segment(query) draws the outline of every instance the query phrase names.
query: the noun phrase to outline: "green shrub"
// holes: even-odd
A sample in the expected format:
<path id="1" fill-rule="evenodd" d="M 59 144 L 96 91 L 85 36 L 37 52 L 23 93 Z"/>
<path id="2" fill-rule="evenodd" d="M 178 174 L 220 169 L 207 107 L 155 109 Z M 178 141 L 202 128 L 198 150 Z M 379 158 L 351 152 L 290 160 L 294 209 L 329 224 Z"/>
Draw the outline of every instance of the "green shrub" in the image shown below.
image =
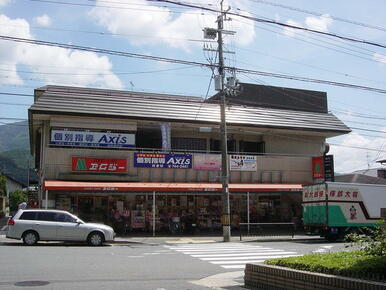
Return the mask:
<path id="1" fill-rule="evenodd" d="M 360 235 L 356 233 L 353 233 L 346 236 L 346 241 L 350 242 L 352 247 L 359 247 L 365 254 L 373 256 L 384 256 L 386 260 L 386 230 L 384 221 L 380 221 L 378 226 L 374 228 L 366 228 L 367 234 L 365 235 Z"/>
<path id="2" fill-rule="evenodd" d="M 386 259 L 381 256 L 374 256 L 368 255 L 363 251 L 352 251 L 348 252 L 340 252 L 325 254 L 313 254 L 297 257 L 273 259 L 265 261 L 266 264 L 291 268 L 299 270 L 351 277 L 362 279 L 382 281 L 385 279 L 386 267 Z"/>

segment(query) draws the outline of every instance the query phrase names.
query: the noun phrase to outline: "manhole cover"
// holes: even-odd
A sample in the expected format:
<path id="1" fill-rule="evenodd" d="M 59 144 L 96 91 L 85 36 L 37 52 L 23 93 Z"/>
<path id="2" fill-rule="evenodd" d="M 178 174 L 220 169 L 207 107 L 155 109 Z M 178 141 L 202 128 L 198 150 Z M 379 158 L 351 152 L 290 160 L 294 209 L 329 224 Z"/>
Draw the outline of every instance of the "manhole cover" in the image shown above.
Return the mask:
<path id="1" fill-rule="evenodd" d="M 17 282 L 13 285 L 18 286 L 25 287 L 42 286 L 48 285 L 50 283 L 47 281 L 19 281 L 21 282 Z"/>

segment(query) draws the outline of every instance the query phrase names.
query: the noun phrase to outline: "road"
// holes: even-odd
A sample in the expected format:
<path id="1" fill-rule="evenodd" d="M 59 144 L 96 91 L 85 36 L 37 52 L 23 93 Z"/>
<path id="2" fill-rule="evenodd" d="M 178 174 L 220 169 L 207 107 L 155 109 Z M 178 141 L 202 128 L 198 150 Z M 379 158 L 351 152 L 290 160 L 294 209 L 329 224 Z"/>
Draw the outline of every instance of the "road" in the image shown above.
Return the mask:
<path id="1" fill-rule="evenodd" d="M 0 236 L 0 289 L 150 289 L 154 290 L 193 289 L 219 289 L 227 287 L 227 289 L 242 289 L 244 265 L 248 262 L 261 262 L 268 258 L 300 255 L 312 252 L 323 252 L 344 250 L 344 243 L 329 243 L 319 240 L 276 242 L 255 242 L 241 243 L 237 242 L 227 243 L 218 242 L 196 243 L 185 243 L 181 240 L 160 240 L 158 244 L 145 244 L 135 243 L 107 245 L 95 248 L 80 244 L 48 243 L 40 243 L 36 246 L 30 247 L 23 246 L 19 241 L 8 240 Z"/>

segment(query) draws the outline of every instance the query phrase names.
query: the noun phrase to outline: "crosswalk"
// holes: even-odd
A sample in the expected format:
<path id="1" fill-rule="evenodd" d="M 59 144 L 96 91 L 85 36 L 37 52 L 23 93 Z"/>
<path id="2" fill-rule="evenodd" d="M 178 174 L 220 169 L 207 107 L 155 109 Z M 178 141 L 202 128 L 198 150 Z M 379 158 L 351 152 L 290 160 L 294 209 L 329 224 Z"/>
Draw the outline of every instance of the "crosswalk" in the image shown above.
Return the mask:
<path id="1" fill-rule="evenodd" d="M 234 243 L 218 244 L 220 243 L 215 243 L 211 244 L 192 244 L 165 246 L 168 248 L 195 258 L 199 258 L 200 260 L 209 262 L 213 264 L 218 265 L 226 269 L 244 269 L 246 263 L 258 263 L 273 258 L 280 258 L 294 256 L 299 256 L 297 252 L 271 248 L 263 246 Z"/>

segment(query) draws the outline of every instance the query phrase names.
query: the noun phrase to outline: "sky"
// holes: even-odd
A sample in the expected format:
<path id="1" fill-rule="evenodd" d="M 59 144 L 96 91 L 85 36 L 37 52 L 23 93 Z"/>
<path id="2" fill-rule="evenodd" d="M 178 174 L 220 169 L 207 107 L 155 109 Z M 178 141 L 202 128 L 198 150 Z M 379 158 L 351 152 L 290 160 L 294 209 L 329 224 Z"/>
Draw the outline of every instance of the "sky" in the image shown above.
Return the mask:
<path id="1" fill-rule="evenodd" d="M 155 1 L 133 0 L 0 0 L 0 36 L 7 36 L 90 47 L 206 63 L 216 63 L 216 54 L 212 51 L 204 51 L 203 46 L 215 50 L 217 44 L 203 40 L 203 29 L 207 27 L 216 28 L 216 13 L 196 8 L 191 8 Z M 0 39 L 0 124 L 26 119 L 28 107 L 33 103 L 33 89 L 50 84 L 138 91 L 205 97 L 215 94 L 212 78 L 212 71 L 208 68 L 147 60 L 50 46 L 35 45 Z M 258 22 L 232 14 L 225 23 L 225 29 L 237 32 L 224 37 L 224 50 L 235 53 L 225 53 L 225 64 L 232 67 L 346 83 L 386 90 L 386 48 L 341 39 L 267 23 Z M 330 154 L 335 154 L 335 172 L 344 173 L 362 169 L 382 167 L 376 160 L 386 159 L 386 97 L 384 93 L 242 73 L 236 75 L 240 82 L 323 91 L 327 93 L 329 110 L 352 129 L 352 133 L 326 140 L 331 144 Z M 232 13 L 272 20 L 286 24 L 366 41 L 386 46 L 386 0 L 360 0 L 321 1 L 297 0 L 226 0 L 223 5 Z M 212 9 L 220 9 L 220 0 L 187 0 L 183 2 Z"/>

